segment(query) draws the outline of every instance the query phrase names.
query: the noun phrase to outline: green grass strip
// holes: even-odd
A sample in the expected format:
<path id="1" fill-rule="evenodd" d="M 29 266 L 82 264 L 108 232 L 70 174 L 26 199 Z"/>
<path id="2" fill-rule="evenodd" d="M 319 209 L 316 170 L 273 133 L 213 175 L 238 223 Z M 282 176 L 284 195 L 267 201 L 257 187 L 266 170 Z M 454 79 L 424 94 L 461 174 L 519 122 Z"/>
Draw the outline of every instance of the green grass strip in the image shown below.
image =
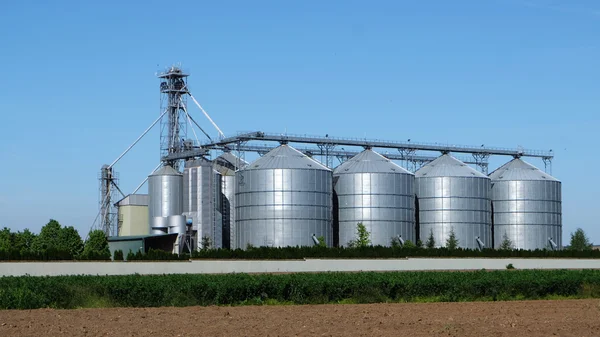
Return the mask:
<path id="1" fill-rule="evenodd" d="M 0 278 L 0 308 L 8 309 L 118 307 L 141 307 L 211 305 L 357 303 L 402 302 L 433 302 L 480 301 L 562 298 L 591 298 L 600 297 L 600 270 L 514 270 L 508 271 L 446 272 L 333 273 L 265 274 L 256 275 L 240 274 L 214 275 L 167 275 L 145 276 L 136 275 L 116 276 L 6 277 Z"/>

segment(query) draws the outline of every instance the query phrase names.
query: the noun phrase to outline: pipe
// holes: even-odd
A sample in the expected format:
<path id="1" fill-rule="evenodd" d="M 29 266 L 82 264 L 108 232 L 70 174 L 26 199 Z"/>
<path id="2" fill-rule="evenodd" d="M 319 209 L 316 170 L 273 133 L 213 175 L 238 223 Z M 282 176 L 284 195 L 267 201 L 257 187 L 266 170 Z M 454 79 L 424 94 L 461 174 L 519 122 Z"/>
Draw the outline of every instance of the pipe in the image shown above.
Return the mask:
<path id="1" fill-rule="evenodd" d="M 553 250 L 557 250 L 558 246 L 553 240 L 552 238 L 548 238 L 548 240 Z"/>
<path id="2" fill-rule="evenodd" d="M 221 138 L 222 139 L 226 138 L 225 137 L 224 133 L 221 130 L 217 125 L 211 118 L 208 114 L 202 107 L 190 92 L 188 90 L 188 94 L 203 113 L 216 129 L 218 132 Z"/>
<path id="3" fill-rule="evenodd" d="M 148 180 L 148 176 L 146 176 L 146 177 L 137 187 L 131 194 L 135 194 L 147 181 Z M 150 175 L 160 168 L 162 165 L 162 163 L 159 164 L 159 165 L 155 167 L 155 168 L 150 174 Z"/>
<path id="4" fill-rule="evenodd" d="M 151 130 L 162 118 L 167 112 L 168 110 L 166 109 L 146 130 L 126 149 L 123 153 L 108 166 L 109 170 L 111 168 L 126 154 Z"/>
<path id="5" fill-rule="evenodd" d="M 485 245 L 479 237 L 476 237 L 476 242 L 478 243 L 480 250 L 484 249 L 485 247 Z"/>

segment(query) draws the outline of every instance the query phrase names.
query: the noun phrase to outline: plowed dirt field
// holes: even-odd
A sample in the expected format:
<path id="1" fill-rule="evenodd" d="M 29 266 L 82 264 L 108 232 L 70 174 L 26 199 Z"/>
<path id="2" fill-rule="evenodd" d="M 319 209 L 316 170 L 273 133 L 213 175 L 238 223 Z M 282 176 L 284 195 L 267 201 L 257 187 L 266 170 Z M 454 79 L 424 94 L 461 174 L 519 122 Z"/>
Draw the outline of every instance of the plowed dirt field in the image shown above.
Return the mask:
<path id="1" fill-rule="evenodd" d="M 205 307 L 165 308 L 124 308 L 59 310 L 47 309 L 18 311 L 14 310 L 0 311 L 0 336 L 225 336 L 478 336 L 600 336 L 600 300 L 565 300 L 561 301 L 531 301 L 497 302 L 398 304 L 279 306 Z"/>

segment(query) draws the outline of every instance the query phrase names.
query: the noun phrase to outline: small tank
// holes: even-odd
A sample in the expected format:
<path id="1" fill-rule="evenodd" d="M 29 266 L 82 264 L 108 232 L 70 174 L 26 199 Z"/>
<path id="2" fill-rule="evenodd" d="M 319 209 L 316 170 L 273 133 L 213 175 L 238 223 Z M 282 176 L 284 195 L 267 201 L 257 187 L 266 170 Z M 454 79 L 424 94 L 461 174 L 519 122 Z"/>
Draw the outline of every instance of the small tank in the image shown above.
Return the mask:
<path id="1" fill-rule="evenodd" d="M 539 249 L 560 249 L 562 245 L 562 223 L 561 182 L 555 178 L 524 161 L 516 158 L 502 166 L 490 174 L 494 223 L 494 248 L 500 248 L 505 237 L 510 240 L 514 249 L 534 250 Z"/>
<path id="2" fill-rule="evenodd" d="M 337 167 L 334 171 L 334 215 L 337 211 L 337 219 L 334 219 L 334 230 L 339 229 L 339 246 L 346 246 L 349 241 L 356 239 L 357 224 L 362 223 L 370 233 L 371 244 L 375 245 L 390 246 L 392 239 L 400 238 L 416 242 L 414 205 L 414 175 L 373 150 L 367 149 Z"/>
<path id="3" fill-rule="evenodd" d="M 488 248 L 492 246 L 491 229 L 491 216 L 490 179 L 486 176 L 448 154 L 444 154 L 433 161 L 425 165 L 415 173 L 416 203 L 418 210 L 418 222 L 420 238 L 424 244 L 432 232 L 437 247 L 445 246 L 452 230 L 458 240 L 458 247 L 474 249 Z"/>
<path id="4" fill-rule="evenodd" d="M 159 226 L 163 226 L 165 220 L 154 218 L 166 218 L 173 215 L 181 215 L 183 211 L 183 178 L 182 174 L 170 166 L 164 166 L 148 177 L 148 186 L 149 204 L 148 208 L 150 225 L 150 232 L 154 233 L 158 231 Z"/>
<path id="5" fill-rule="evenodd" d="M 332 171 L 318 162 L 287 145 L 280 145 L 246 167 L 236 172 L 236 215 L 237 247 L 244 249 L 249 245 L 274 247 L 297 246 L 311 246 L 315 244 L 313 237 L 323 236 L 327 245 L 332 246 Z"/>
<path id="6" fill-rule="evenodd" d="M 168 233 L 186 234 L 186 217 L 182 215 L 173 215 L 168 217 Z"/>
<path id="7" fill-rule="evenodd" d="M 169 225 L 169 218 L 167 217 L 152 217 L 154 218 L 150 218 L 150 234 L 157 235 L 163 234 L 167 234 L 168 233 Z"/>

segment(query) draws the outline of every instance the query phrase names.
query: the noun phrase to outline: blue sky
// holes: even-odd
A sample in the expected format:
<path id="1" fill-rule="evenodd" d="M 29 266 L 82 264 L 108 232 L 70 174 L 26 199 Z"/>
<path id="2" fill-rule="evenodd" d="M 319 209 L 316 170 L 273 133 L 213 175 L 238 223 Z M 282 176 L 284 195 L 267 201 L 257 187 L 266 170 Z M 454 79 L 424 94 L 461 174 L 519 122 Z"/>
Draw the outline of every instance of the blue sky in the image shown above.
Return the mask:
<path id="1" fill-rule="evenodd" d="M 116 158 L 159 114 L 158 71 L 179 61 L 191 74 L 189 88 L 227 134 L 248 130 L 402 140 L 554 150 L 553 174 L 563 182 L 563 238 L 580 225 L 595 241 L 600 242 L 595 198 L 600 185 L 594 173 L 600 164 L 597 154 L 600 98 L 600 5 L 597 1 L 551 0 L 295 1 L 180 1 L 175 4 L 157 1 L 30 1 L 0 3 L 0 61 L 2 65 L 0 143 L 0 226 L 38 231 L 50 217 L 87 232 L 98 210 L 98 168 Z M 158 127 L 116 166 L 123 190 L 131 192 L 157 164 L 159 157 Z M 215 133 L 196 108 L 189 110 L 210 132 Z M 495 168 L 510 158 L 496 158 L 491 163 Z M 541 160 L 530 161 L 543 168 Z"/>

